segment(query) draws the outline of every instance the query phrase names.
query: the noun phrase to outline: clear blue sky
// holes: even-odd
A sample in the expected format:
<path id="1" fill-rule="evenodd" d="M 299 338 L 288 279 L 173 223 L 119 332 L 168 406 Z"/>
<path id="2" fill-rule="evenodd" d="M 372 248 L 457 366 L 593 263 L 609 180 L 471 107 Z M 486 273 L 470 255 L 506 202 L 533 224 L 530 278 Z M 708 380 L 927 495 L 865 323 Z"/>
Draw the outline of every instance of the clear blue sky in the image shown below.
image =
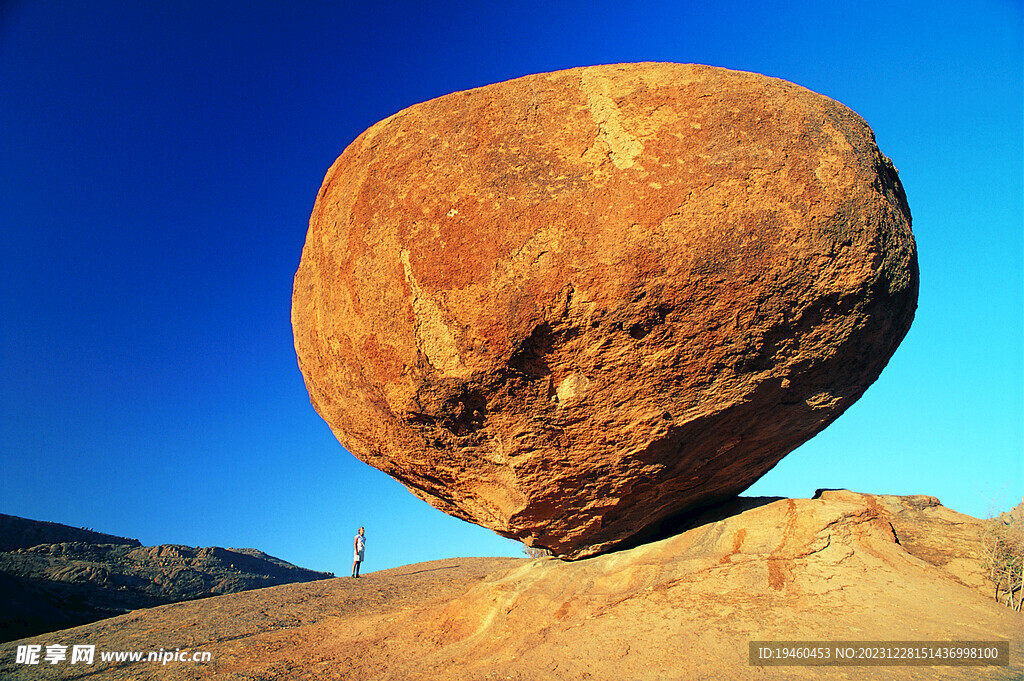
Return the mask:
<path id="1" fill-rule="evenodd" d="M 951 508 L 978 516 L 1012 507 L 1024 493 L 1024 248 L 1022 244 L 1022 12 L 1019 0 L 948 2 L 556 2 L 54 2 L 27 0 L 0 2 L 0 512 L 138 537 L 142 542 L 255 547 L 305 567 L 347 574 L 355 529 L 367 526 L 367 571 L 452 555 L 521 555 L 517 544 L 437 512 L 345 451 L 311 407 L 295 360 L 289 319 L 291 287 L 314 199 L 326 169 L 358 132 L 403 107 L 447 93 L 533 73 L 591 64 L 636 61 L 698 62 L 782 77 L 841 101 L 864 116 L 899 169 L 912 209 L 920 259 L 921 293 L 915 325 L 878 382 L 833 426 L 789 456 L 751 490 L 764 495 L 810 496 L 817 487 L 846 487 L 865 492 L 934 495 Z"/>

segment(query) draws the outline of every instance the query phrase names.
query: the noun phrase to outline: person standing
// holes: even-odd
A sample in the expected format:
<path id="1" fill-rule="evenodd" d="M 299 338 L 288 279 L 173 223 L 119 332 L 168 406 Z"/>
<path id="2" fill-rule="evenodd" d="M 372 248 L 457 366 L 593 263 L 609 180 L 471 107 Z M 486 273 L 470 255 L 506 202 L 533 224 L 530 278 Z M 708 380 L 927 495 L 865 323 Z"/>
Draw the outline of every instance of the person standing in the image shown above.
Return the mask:
<path id="1" fill-rule="evenodd" d="M 365 544 L 365 535 L 364 528 L 360 527 L 357 534 L 354 539 L 354 560 L 352 568 L 352 577 L 358 578 L 359 576 L 360 565 L 364 558 Z"/>

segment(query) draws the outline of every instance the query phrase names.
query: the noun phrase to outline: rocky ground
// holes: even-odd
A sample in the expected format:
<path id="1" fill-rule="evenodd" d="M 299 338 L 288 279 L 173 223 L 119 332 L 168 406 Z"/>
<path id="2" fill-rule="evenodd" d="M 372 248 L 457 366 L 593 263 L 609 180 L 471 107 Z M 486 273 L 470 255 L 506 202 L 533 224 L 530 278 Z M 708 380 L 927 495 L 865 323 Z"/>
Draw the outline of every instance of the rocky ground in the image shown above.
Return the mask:
<path id="1" fill-rule="evenodd" d="M 698 679 L 1020 679 L 1022 671 L 1022 615 L 994 603 L 986 585 L 982 554 L 992 524 L 947 510 L 929 496 L 894 497 L 825 490 L 816 499 L 744 499 L 695 521 L 689 529 L 661 541 L 580 561 L 462 558 L 408 566 L 351 578 L 281 586 L 144 610 L 69 630 L 0 645 L 0 677 L 19 679 L 391 679 L 668 681 Z M 879 641 L 1010 641 L 1011 667 L 754 667 L 748 661 L 750 640 Z M 16 647 L 29 644 L 96 645 L 95 663 L 17 664 Z M 101 651 L 177 651 L 210 653 L 209 662 L 101 662 Z"/>
<path id="2" fill-rule="evenodd" d="M 174 545 L 143 547 L 138 541 L 52 523 L 46 523 L 4 515 L 0 519 L 4 550 L 0 552 L 0 640 L 9 640 L 87 623 L 143 608 L 276 585 L 330 578 L 334 575 L 300 568 L 253 549 L 202 548 Z"/>

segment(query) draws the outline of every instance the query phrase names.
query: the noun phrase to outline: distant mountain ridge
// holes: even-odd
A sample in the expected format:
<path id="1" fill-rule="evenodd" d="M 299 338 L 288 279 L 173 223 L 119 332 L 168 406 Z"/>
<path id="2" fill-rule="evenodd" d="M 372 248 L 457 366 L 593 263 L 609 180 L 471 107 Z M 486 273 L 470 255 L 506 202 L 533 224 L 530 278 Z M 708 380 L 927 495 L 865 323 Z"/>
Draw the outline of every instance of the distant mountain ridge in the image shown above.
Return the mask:
<path id="1" fill-rule="evenodd" d="M 333 574 L 304 569 L 255 549 L 203 548 L 176 545 L 144 546 L 137 540 L 59 524 L 0 514 L 0 642 L 75 626 L 143 608 L 278 585 L 331 578 Z"/>
<path id="2" fill-rule="evenodd" d="M 82 542 L 100 544 L 119 544 L 141 546 L 141 542 L 137 540 L 47 521 L 37 521 L 0 513 L 0 551 L 12 551 L 22 548 L 26 549 L 42 544 L 52 544 L 68 542 Z"/>

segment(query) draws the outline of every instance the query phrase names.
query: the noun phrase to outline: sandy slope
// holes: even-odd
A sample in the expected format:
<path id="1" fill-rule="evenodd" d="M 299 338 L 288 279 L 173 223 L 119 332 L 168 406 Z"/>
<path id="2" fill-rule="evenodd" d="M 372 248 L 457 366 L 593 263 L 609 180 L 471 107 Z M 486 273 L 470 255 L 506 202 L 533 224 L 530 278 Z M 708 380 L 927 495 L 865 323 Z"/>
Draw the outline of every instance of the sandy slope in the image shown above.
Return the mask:
<path id="1" fill-rule="evenodd" d="M 690 679 L 1020 679 L 1023 619 L 982 594 L 976 550 L 985 537 L 985 523 L 938 506 L 929 497 L 880 497 L 827 491 L 821 499 L 749 500 L 672 538 L 584 561 L 493 559 L 452 559 L 369 574 L 359 580 L 343 579 L 285 586 L 142 611 L 28 641 L 43 644 L 95 644 L 98 650 L 198 650 L 212 653 L 210 663 L 70 664 L 29 666 L 14 664 L 16 643 L 0 646 L 0 676 L 30 679 L 272 679 L 588 679 L 608 681 Z M 1011 640 L 1011 667 L 751 667 L 748 662 L 749 640 L 860 640 Z"/>

